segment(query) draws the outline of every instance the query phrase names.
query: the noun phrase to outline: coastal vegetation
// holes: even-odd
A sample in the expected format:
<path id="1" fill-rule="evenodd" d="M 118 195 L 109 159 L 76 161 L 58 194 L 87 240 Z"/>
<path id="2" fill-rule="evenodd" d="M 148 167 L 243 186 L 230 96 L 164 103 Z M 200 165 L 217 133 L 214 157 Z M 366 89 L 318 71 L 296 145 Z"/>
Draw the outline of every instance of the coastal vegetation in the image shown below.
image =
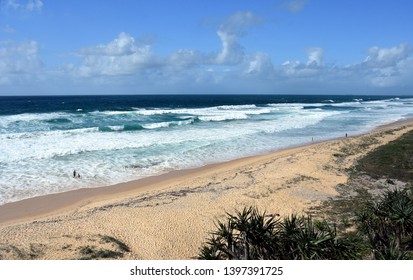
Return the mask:
<path id="1" fill-rule="evenodd" d="M 385 192 L 382 198 L 376 202 L 366 203 L 360 212 L 355 213 L 355 229 L 346 231 L 339 231 L 336 224 L 323 220 L 315 220 L 310 216 L 301 216 L 293 215 L 283 218 L 259 212 L 257 208 L 251 206 L 233 214 L 227 213 L 226 221 L 216 221 L 216 230 L 212 232 L 207 242 L 201 248 L 197 259 L 234 260 L 240 259 L 247 260 L 255 259 L 322 260 L 361 259 L 413 259 L 413 199 L 412 188 L 401 190 L 394 190 Z M 350 227 L 351 222 L 347 221 L 346 228 Z"/>
<path id="2" fill-rule="evenodd" d="M 98 235 L 86 235 L 82 236 L 76 235 L 66 235 L 59 237 L 53 237 L 53 241 L 58 241 L 54 246 L 49 243 L 43 243 L 31 242 L 27 244 L 15 244 L 17 245 L 0 243 L 0 260 L 5 259 L 33 260 L 38 259 L 44 259 L 48 257 L 48 255 L 56 251 L 64 252 L 68 259 L 88 260 L 97 259 L 119 259 L 124 257 L 124 255 L 131 252 L 130 248 L 125 243 L 114 237 L 106 235 L 96 234 Z M 79 241 L 82 245 L 76 247 L 74 241 Z"/>
<path id="3" fill-rule="evenodd" d="M 98 235 L 98 238 L 100 238 L 100 244 L 109 244 L 113 247 L 111 249 L 103 248 L 98 248 L 94 246 L 87 245 L 79 248 L 78 251 L 81 257 L 80 258 L 81 260 L 102 259 L 114 259 L 122 257 L 126 252 L 130 252 L 130 248 L 126 244 L 115 238 L 110 236 L 104 235 Z"/>
<path id="4" fill-rule="evenodd" d="M 346 185 L 340 185 L 336 187 L 341 196 L 323 203 L 321 207 L 314 207 L 313 213 L 306 216 L 293 215 L 283 218 L 262 212 L 253 207 L 247 207 L 233 214 L 227 213 L 225 221 L 216 221 L 216 227 L 200 250 L 197 259 L 363 259 L 413 259 L 413 130 L 397 139 L 372 151 L 362 158 L 349 170 L 350 180 Z M 350 147 L 344 147 L 340 155 L 345 156 L 353 153 Z M 368 140 L 368 145 L 375 144 Z"/>
<path id="5" fill-rule="evenodd" d="M 356 170 L 368 175 L 373 178 L 378 179 L 383 177 L 391 179 L 395 179 L 406 182 L 413 182 L 413 131 L 411 131 L 398 138 L 398 139 L 376 149 L 357 162 Z"/>
<path id="6" fill-rule="evenodd" d="M 327 259 L 358 259 L 361 255 L 361 251 L 357 248 L 358 242 L 352 242 L 358 238 L 355 234 L 344 237 L 339 237 L 336 228 L 331 226 L 325 221 L 318 222 L 309 217 L 293 215 L 289 217 L 282 219 L 259 212 L 257 208 L 249 207 L 239 211 L 234 215 L 227 213 L 227 221 L 218 221 L 216 224 L 217 229 L 213 232 L 206 244 L 200 249 L 199 259 L 212 259 L 219 260 L 228 259 L 233 260 L 241 259 L 245 260 L 256 259 L 301 259 L 308 260 L 312 259 L 316 260 Z"/>

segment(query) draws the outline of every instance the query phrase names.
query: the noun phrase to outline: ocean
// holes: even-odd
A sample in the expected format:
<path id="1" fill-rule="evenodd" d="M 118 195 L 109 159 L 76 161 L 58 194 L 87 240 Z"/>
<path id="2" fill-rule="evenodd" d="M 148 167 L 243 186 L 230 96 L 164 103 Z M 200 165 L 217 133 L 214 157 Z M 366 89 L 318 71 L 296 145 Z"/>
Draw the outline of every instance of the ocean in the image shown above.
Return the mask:
<path id="1" fill-rule="evenodd" d="M 78 96 L 0 97 L 0 204 L 41 195 L 88 187 L 100 187 L 160 174 L 175 170 L 192 168 L 258 154 L 317 141 L 363 133 L 381 125 L 413 116 L 413 97 L 366 96 L 252 95 L 138 95 L 134 96 Z M 73 178 L 73 170 L 80 174 L 80 178 Z"/>

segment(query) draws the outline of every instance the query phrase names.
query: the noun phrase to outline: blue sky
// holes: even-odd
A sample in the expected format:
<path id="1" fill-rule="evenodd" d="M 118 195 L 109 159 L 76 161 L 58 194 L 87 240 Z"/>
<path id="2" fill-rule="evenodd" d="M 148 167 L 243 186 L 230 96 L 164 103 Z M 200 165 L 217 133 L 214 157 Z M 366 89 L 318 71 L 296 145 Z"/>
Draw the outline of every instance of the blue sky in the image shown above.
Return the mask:
<path id="1" fill-rule="evenodd" d="M 0 0 L 0 95 L 87 94 L 238 94 L 406 94 L 413 95 L 413 0 L 334 0 L 247 0 L 227 1 L 153 0 L 149 1 L 131 0 L 108 1 L 86 0 Z"/>

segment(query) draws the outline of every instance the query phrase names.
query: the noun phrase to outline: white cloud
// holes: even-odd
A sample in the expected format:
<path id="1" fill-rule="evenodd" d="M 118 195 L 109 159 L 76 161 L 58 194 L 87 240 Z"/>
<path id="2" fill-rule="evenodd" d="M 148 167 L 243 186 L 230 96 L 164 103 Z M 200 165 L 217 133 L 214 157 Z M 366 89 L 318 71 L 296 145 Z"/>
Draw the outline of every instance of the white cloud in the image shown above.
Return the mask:
<path id="1" fill-rule="evenodd" d="M 368 56 L 365 61 L 368 66 L 373 67 L 384 67 L 395 66 L 399 62 L 408 57 L 412 52 L 412 47 L 407 44 L 399 44 L 401 45 L 389 48 L 380 48 L 376 46 L 372 47 L 368 50 Z"/>
<path id="2" fill-rule="evenodd" d="M 181 49 L 176 52 L 173 53 L 166 58 L 164 62 L 166 68 L 167 68 L 172 71 L 175 71 L 188 70 L 194 67 L 200 66 L 206 62 L 206 56 L 197 51 L 186 49 Z"/>
<path id="3" fill-rule="evenodd" d="M 149 45 L 139 43 L 129 34 L 122 32 L 118 37 L 106 44 L 101 44 L 94 47 L 84 48 L 78 51 L 78 55 L 83 59 L 79 65 L 72 65 L 69 69 L 79 77 L 92 77 L 99 84 L 109 83 L 144 84 L 148 88 L 152 85 L 157 88 L 194 88 L 202 85 L 206 86 L 226 87 L 228 83 L 238 86 L 242 83 L 245 89 L 255 86 L 262 88 L 293 87 L 295 83 L 301 86 L 300 90 L 305 90 L 308 83 L 312 89 L 332 87 L 334 84 L 349 85 L 353 87 L 390 87 L 404 84 L 413 86 L 411 79 L 413 75 L 413 63 L 411 47 L 407 44 L 401 44 L 395 47 L 387 48 L 372 47 L 368 51 L 369 56 L 366 61 L 347 66 L 332 65 L 325 62 L 324 49 L 319 47 L 306 48 L 307 57 L 306 61 L 289 60 L 280 65 L 274 65 L 269 54 L 264 52 L 248 53 L 237 41 L 239 37 L 244 34 L 249 27 L 257 23 L 257 19 L 251 13 L 237 13 L 226 20 L 219 28 L 217 33 L 222 43 L 222 50 L 218 53 L 202 53 L 198 51 L 182 48 L 164 57 L 156 56 Z M 240 83 L 233 83 L 239 79 Z"/>
<path id="4" fill-rule="evenodd" d="M 19 1 L 15 0 L 4 0 L 3 3 L 4 7 L 11 9 L 18 10 L 33 12 L 39 12 L 41 11 L 43 6 L 43 2 L 40 0 L 29 0 L 26 2 Z"/>
<path id="5" fill-rule="evenodd" d="M 289 79 L 302 78 L 313 78 L 319 74 L 321 70 L 307 65 L 299 61 L 287 61 L 282 64 L 281 69 L 281 75 L 285 78 Z"/>
<path id="6" fill-rule="evenodd" d="M 158 77 L 166 75 L 174 79 L 181 75 L 183 79 L 190 77 L 194 78 L 194 73 L 204 77 L 205 70 L 204 66 L 225 65 L 229 66 L 240 65 L 238 73 L 242 72 L 241 67 L 246 65 L 251 58 L 245 54 L 243 48 L 237 41 L 238 37 L 244 35 L 248 28 L 258 23 L 260 19 L 249 12 L 238 12 L 224 20 L 218 29 L 217 33 L 221 40 L 222 48 L 218 54 L 208 54 L 188 49 L 181 49 L 163 58 L 157 57 L 153 54 L 150 46 L 137 43 L 135 39 L 129 34 L 122 32 L 117 38 L 106 44 L 102 44 L 92 47 L 80 49 L 77 53 L 82 58 L 82 62 L 74 71 L 78 76 L 87 77 L 114 76 L 144 74 L 149 71 L 151 75 Z M 264 54 L 259 54 L 254 57 L 249 67 L 251 72 L 263 71 L 264 67 Z M 230 67 L 231 71 L 238 70 Z M 265 60 L 269 61 L 268 56 Z"/>
<path id="7" fill-rule="evenodd" d="M 136 73 L 137 71 L 151 66 L 151 64 L 156 62 L 149 46 L 147 45 L 140 46 L 135 43 L 135 39 L 127 33 L 122 32 L 116 39 L 105 45 L 99 45 L 95 47 L 81 49 L 78 53 L 83 59 L 82 63 L 78 69 L 77 74 L 84 77 L 101 76 L 107 76 L 128 75 Z"/>
<path id="8" fill-rule="evenodd" d="M 244 56 L 243 48 L 238 44 L 236 35 L 232 34 L 220 30 L 216 32 L 218 36 L 219 36 L 222 43 L 222 50 L 217 56 L 216 60 L 218 64 L 236 64 L 241 62 Z"/>
<path id="9" fill-rule="evenodd" d="M 308 58 L 306 63 L 294 60 L 290 60 L 283 63 L 280 68 L 280 73 L 284 78 L 292 81 L 305 78 L 305 80 L 314 82 L 320 81 L 319 85 L 328 84 L 335 84 L 359 86 L 372 89 L 377 88 L 382 88 L 401 87 L 408 86 L 413 87 L 412 79 L 413 75 L 413 66 L 412 47 L 407 44 L 399 44 L 401 45 L 388 48 L 372 47 L 368 49 L 368 56 L 365 61 L 356 63 L 348 66 L 330 65 L 324 63 L 324 50 L 321 48 L 311 48 L 307 49 Z"/>
<path id="10" fill-rule="evenodd" d="M 217 56 L 216 61 L 219 64 L 237 64 L 242 62 L 244 55 L 244 51 L 240 44 L 237 42 L 238 36 L 243 36 L 250 27 L 256 25 L 260 22 L 260 18 L 256 16 L 250 12 L 238 12 L 227 18 L 219 28 L 217 32 L 222 44 L 222 48 L 220 52 Z"/>
<path id="11" fill-rule="evenodd" d="M 79 53 L 83 55 L 93 55 L 98 56 L 96 55 L 107 56 L 121 56 L 130 55 L 138 51 L 139 51 L 139 47 L 135 43 L 135 39 L 127 33 L 121 32 L 118 37 L 109 43 L 105 45 L 102 44 L 95 47 L 80 49 Z"/>
<path id="12" fill-rule="evenodd" d="M 313 66 L 318 67 L 323 65 L 323 54 L 324 52 L 322 48 L 316 47 L 315 48 L 311 48 L 307 49 L 308 58 L 307 65 L 308 66 Z"/>
<path id="13" fill-rule="evenodd" d="M 32 77 L 37 75 L 41 72 L 42 63 L 38 56 L 39 48 L 38 43 L 34 41 L 30 41 L 19 43 L 12 42 L 8 41 L 9 42 L 0 42 L 0 84 L 11 84 L 15 82 L 26 81 Z"/>
<path id="14" fill-rule="evenodd" d="M 40 0 L 29 0 L 26 5 L 25 8 L 29 11 L 41 11 L 41 10 L 43 6 L 43 2 Z"/>
<path id="15" fill-rule="evenodd" d="M 245 72 L 248 74 L 259 75 L 262 77 L 270 78 L 274 73 L 274 66 L 269 55 L 263 52 L 259 52 L 257 53 L 251 57 L 247 64 L 247 68 Z"/>
<path id="16" fill-rule="evenodd" d="M 398 61 L 395 65 L 386 67 L 378 68 L 372 68 L 368 70 L 365 76 L 367 80 L 373 85 L 379 87 L 383 87 L 404 86 L 412 83 L 413 71 L 413 58 L 409 57 Z"/>
<path id="17" fill-rule="evenodd" d="M 293 78 L 314 77 L 319 75 L 324 69 L 324 65 L 323 58 L 324 50 L 318 47 L 315 47 L 306 49 L 308 58 L 306 63 L 301 62 L 297 60 L 289 60 L 284 62 L 281 66 L 281 75 L 288 78 Z"/>
<path id="18" fill-rule="evenodd" d="M 219 29 L 220 31 L 238 36 L 244 35 L 248 29 L 249 28 L 256 25 L 260 23 L 261 21 L 259 17 L 250 12 L 237 12 L 232 15 L 226 18 L 220 26 Z"/>
<path id="19" fill-rule="evenodd" d="M 388 48 L 382 48 L 375 46 L 368 49 L 368 55 L 365 61 L 348 66 L 342 69 L 347 73 L 347 76 L 351 76 L 355 79 L 363 79 L 366 83 L 375 87 L 382 87 L 380 88 L 391 87 L 404 86 L 408 85 L 412 86 L 413 68 L 412 47 L 408 44 L 400 44 L 400 45 Z"/>
<path id="20" fill-rule="evenodd" d="M 15 9 L 17 9 L 21 7 L 21 4 L 17 3 L 16 0 L 7 0 L 3 1 L 3 2 L 5 6 L 5 7 Z"/>
<path id="21" fill-rule="evenodd" d="M 298 12 L 302 10 L 305 6 L 307 2 L 307 0 L 295 0 L 293 1 L 284 2 L 282 5 L 282 6 L 289 10 L 291 12 Z"/>
<path id="22" fill-rule="evenodd" d="M 301 62 L 299 61 L 292 61 L 288 60 L 281 64 L 282 68 L 282 72 L 283 71 L 285 75 L 290 76 L 295 76 L 298 72 L 299 70 L 303 68 L 303 66 Z"/>

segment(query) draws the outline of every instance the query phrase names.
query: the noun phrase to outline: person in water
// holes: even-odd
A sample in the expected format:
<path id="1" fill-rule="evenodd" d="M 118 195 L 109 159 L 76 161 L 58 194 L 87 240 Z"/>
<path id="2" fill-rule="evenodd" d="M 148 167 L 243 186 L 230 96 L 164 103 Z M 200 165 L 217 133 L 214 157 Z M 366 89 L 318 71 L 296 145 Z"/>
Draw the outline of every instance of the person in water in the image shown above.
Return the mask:
<path id="1" fill-rule="evenodd" d="M 75 169 L 73 172 L 73 177 L 76 178 L 81 178 L 80 174 L 78 171 L 77 173 Z"/>

